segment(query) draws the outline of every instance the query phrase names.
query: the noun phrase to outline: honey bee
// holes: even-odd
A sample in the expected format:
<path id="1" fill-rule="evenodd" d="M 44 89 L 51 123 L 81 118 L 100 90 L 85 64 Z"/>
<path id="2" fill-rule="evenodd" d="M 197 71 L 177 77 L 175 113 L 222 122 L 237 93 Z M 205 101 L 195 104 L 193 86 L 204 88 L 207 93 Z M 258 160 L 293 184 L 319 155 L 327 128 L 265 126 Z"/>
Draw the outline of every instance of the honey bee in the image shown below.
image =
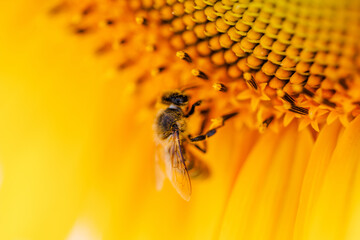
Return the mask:
<path id="1" fill-rule="evenodd" d="M 169 179 L 173 186 L 184 200 L 189 201 L 191 196 L 192 190 L 190 177 L 188 169 L 194 165 L 194 159 L 190 159 L 191 154 L 189 154 L 186 147 L 187 143 L 190 143 L 203 152 L 207 151 L 198 146 L 195 142 L 202 141 L 216 133 L 216 129 L 212 129 L 204 134 L 194 137 L 187 133 L 187 128 L 188 118 L 195 112 L 195 108 L 201 104 L 201 101 L 195 102 L 186 114 L 183 109 L 189 105 L 189 97 L 184 92 L 176 90 L 174 91 L 164 93 L 161 98 L 161 103 L 167 106 L 167 108 L 160 110 L 156 117 L 154 125 L 156 149 L 155 164 L 156 186 L 159 191 L 162 187 L 165 176 Z M 225 120 L 237 114 L 225 115 L 224 121 Z"/>

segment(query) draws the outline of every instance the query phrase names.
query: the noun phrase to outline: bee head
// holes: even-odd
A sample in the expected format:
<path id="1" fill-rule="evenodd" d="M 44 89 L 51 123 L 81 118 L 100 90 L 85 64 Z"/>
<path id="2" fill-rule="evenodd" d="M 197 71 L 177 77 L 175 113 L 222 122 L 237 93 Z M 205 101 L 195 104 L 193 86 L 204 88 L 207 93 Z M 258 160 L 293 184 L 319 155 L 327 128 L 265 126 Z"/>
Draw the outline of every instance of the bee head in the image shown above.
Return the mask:
<path id="1" fill-rule="evenodd" d="M 173 104 L 177 106 L 184 106 L 188 104 L 189 98 L 187 95 L 182 92 L 178 91 L 173 91 L 175 92 L 168 92 L 164 93 L 161 99 L 161 102 L 164 104 L 169 105 Z"/>

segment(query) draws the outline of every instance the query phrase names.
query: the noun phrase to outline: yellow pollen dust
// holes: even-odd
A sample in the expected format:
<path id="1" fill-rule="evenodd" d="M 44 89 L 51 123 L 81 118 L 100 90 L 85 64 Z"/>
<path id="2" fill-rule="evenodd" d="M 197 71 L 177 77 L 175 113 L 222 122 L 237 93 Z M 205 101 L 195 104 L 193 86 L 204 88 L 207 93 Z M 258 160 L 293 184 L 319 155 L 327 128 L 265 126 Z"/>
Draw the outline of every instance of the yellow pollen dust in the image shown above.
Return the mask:
<path id="1" fill-rule="evenodd" d="M 217 118 L 211 119 L 211 124 L 209 128 L 210 129 L 215 129 L 220 127 L 224 125 L 224 119 L 221 117 Z"/>

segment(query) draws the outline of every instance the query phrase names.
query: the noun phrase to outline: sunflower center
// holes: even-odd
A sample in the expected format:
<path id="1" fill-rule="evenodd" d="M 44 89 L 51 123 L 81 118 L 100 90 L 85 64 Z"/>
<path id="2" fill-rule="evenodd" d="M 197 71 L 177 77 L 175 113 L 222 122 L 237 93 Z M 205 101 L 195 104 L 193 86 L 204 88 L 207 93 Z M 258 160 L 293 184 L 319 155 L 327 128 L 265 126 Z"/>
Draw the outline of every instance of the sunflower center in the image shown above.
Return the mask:
<path id="1" fill-rule="evenodd" d="M 290 123 L 295 118 L 302 128 L 311 125 L 317 132 L 322 125 L 331 122 L 339 118 L 345 126 L 360 113 L 360 82 L 359 78 L 360 60 L 359 54 L 360 48 L 360 5 L 357 0 L 339 1 L 329 1 L 265 0 L 261 1 L 241 0 L 186 0 L 182 1 L 170 0 L 125 0 L 123 1 L 89 1 L 85 3 L 63 2 L 58 6 L 68 6 L 73 20 L 72 26 L 77 34 L 92 34 L 97 36 L 96 40 L 101 43 L 96 52 L 100 55 L 106 52 L 111 52 L 122 60 L 121 69 L 128 68 L 132 65 L 141 66 L 141 80 L 136 83 L 150 81 L 159 86 L 158 92 L 165 91 L 161 87 L 165 81 L 167 88 L 179 88 L 185 85 L 202 85 L 196 94 L 203 95 L 214 100 L 214 109 L 236 109 L 249 125 L 263 129 L 269 127 L 277 128 Z M 144 63 L 140 58 L 153 59 L 152 63 Z M 121 54 L 115 50 L 122 48 Z M 110 39 L 104 42 L 103 38 Z"/>

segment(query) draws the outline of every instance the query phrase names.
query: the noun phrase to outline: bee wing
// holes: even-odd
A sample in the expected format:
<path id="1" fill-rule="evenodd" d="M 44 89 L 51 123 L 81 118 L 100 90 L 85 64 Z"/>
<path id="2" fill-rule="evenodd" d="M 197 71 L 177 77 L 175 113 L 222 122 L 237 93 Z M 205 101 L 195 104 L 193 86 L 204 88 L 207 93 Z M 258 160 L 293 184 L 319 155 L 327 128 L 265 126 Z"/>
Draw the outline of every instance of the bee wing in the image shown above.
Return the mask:
<path id="1" fill-rule="evenodd" d="M 158 191 L 162 189 L 164 180 L 165 179 L 164 168 L 164 150 L 162 146 L 158 144 L 157 143 L 155 150 L 155 176 L 156 190 L 158 190 Z"/>
<path id="2" fill-rule="evenodd" d="M 192 192 L 191 187 L 191 183 L 190 179 L 184 160 L 185 160 L 182 153 L 182 147 L 180 142 L 179 133 L 178 131 L 175 131 L 171 140 L 172 141 L 169 148 L 169 164 L 167 165 L 168 169 L 167 173 L 170 180 L 174 187 L 184 200 L 189 201 Z"/>

